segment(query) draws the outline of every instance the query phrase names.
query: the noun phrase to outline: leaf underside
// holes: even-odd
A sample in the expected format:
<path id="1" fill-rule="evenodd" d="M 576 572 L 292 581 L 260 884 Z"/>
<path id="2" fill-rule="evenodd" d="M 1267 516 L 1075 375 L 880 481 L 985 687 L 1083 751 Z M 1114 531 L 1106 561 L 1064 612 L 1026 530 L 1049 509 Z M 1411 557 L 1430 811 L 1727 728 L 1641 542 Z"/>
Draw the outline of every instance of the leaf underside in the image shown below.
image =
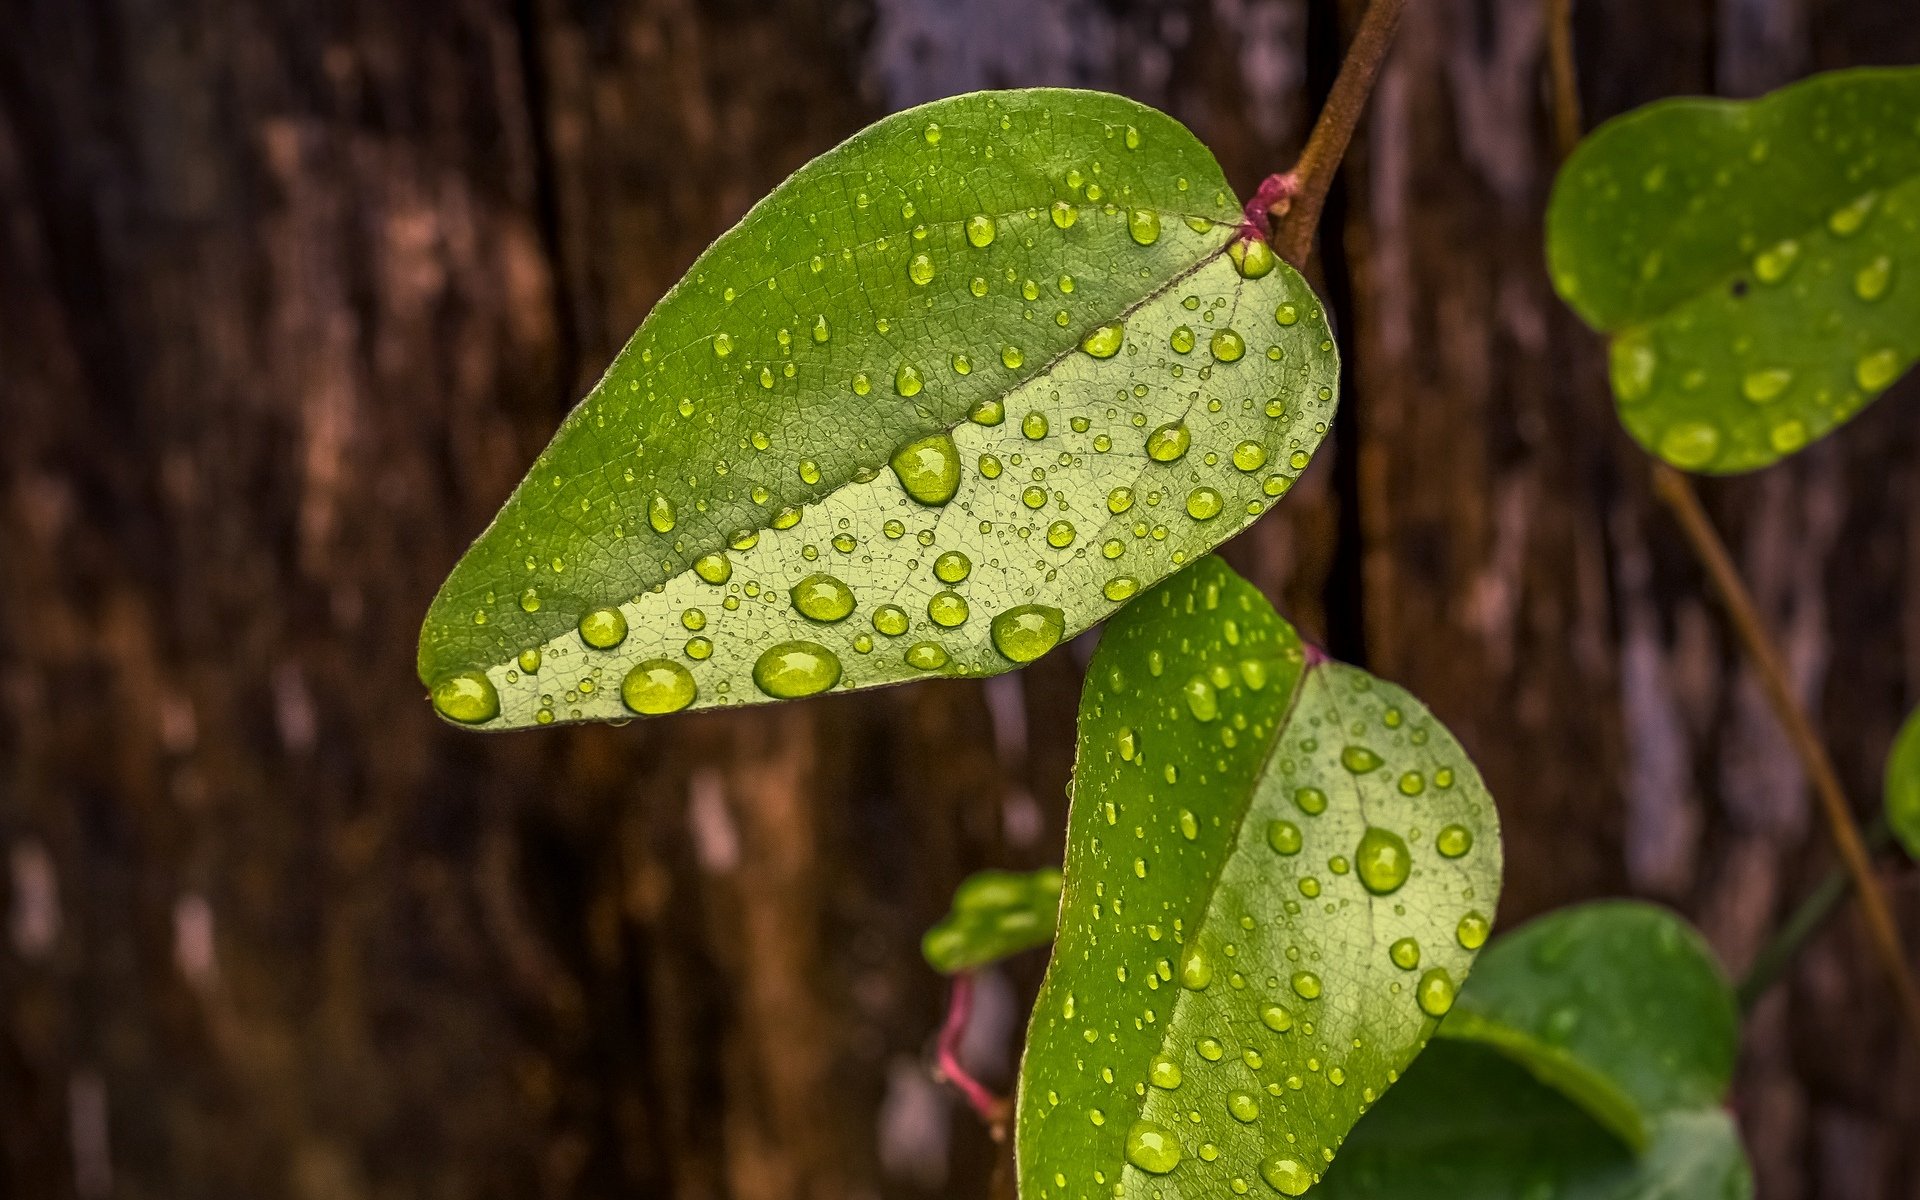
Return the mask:
<path id="1" fill-rule="evenodd" d="M 1448 733 L 1402 690 L 1311 654 L 1253 587 L 1211 557 L 1166 582 L 1113 621 L 1102 636 L 1083 695 L 1059 938 L 1032 1020 L 1019 1088 L 1017 1146 L 1022 1197 L 1218 1197 L 1244 1188 L 1295 1195 L 1318 1179 L 1350 1126 L 1418 1052 L 1467 972 L 1497 900 L 1501 856 L 1496 815 L 1476 772 Z"/>
<path id="2" fill-rule="evenodd" d="M 1106 616 L 1130 596 L 1238 531 L 1291 486 L 1332 419 L 1338 364 L 1322 309 L 1300 277 L 1259 243 L 1235 249 L 1238 204 L 1208 151 L 1174 120 L 1120 96 L 1038 88 L 947 99 L 885 119 L 799 170 L 713 245 L 661 301 L 443 586 L 423 628 L 418 667 L 443 716 L 488 728 L 631 716 L 885 684 L 925 675 L 988 675 L 1020 665 Z"/>
<path id="3" fill-rule="evenodd" d="M 1887 819 L 1898 841 L 1916 861 L 1920 861 L 1920 709 L 1907 717 L 1897 737 L 1886 764 L 1884 801 Z"/>
<path id="4" fill-rule="evenodd" d="M 1732 993 L 1700 936 L 1667 911 L 1639 903 L 1603 902 L 1551 913 L 1498 940 L 1487 950 L 1434 1043 L 1397 1088 L 1358 1125 L 1320 1193 L 1329 1200 L 1412 1200 L 1443 1195 L 1455 1200 L 1502 1200 L 1535 1194 L 1577 1200 L 1740 1200 L 1751 1195 L 1750 1173 L 1735 1127 L 1719 1105 L 1732 1076 L 1739 1021 Z"/>
<path id="5" fill-rule="evenodd" d="M 1561 171 L 1548 212 L 1548 258 L 1556 288 L 1591 326 L 1612 334 L 1611 378 L 1622 421 L 1647 450 L 1684 469 L 1725 474 L 1764 467 L 1833 430 L 1886 389 L 1920 356 L 1920 68 L 1852 70 L 1821 75 L 1748 103 L 1688 98 L 1657 102 L 1607 123 L 1583 142 Z"/>
<path id="6" fill-rule="evenodd" d="M 923 936 L 922 951 L 929 964 L 945 975 L 965 971 L 1047 944 L 1054 937 L 1063 877 L 1056 867 L 1024 873 L 990 870 L 973 873 L 957 888 L 950 913 Z"/>

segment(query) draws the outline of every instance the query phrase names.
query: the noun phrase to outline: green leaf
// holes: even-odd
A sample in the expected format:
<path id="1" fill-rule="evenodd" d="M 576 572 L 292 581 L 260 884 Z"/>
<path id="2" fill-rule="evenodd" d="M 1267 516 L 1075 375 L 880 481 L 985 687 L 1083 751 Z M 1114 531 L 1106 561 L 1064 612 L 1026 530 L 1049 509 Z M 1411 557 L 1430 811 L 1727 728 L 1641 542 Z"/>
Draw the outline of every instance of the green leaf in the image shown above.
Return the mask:
<path id="1" fill-rule="evenodd" d="M 1601 902 L 1549 914 L 1496 941 L 1482 958 L 1433 1045 L 1392 1093 L 1358 1125 L 1320 1193 L 1323 1200 L 1499 1200 L 1538 1195 L 1564 1200 L 1734 1200 L 1752 1195 L 1750 1173 L 1736 1131 L 1719 1104 L 1730 1082 L 1738 1036 L 1736 1002 L 1714 958 L 1696 933 L 1666 910 L 1634 902 Z"/>
<path id="2" fill-rule="evenodd" d="M 1105 631 L 1083 692 L 1059 938 L 1031 1023 L 1019 1089 L 1017 1147 L 1022 1197 L 1210 1197 L 1247 1189 L 1297 1195 L 1317 1180 L 1350 1127 L 1418 1052 L 1469 970 L 1498 896 L 1501 854 L 1496 815 L 1477 773 L 1451 736 L 1402 690 L 1312 652 L 1251 585 L 1211 557 L 1170 580 L 1121 614 Z"/>
<path id="3" fill-rule="evenodd" d="M 1896 837 L 1914 860 L 1920 860 L 1920 709 L 1916 709 L 1907 719 L 1897 736 L 1886 764 L 1884 800 L 1888 822 Z"/>
<path id="4" fill-rule="evenodd" d="M 1920 356 L 1920 68 L 1849 70 L 1814 77 L 1749 103 L 1689 98 L 1656 102 L 1606 123 L 1584 141 L 1561 170 L 1547 215 L 1547 254 L 1556 288 L 1591 326 L 1612 334 L 1611 375 L 1622 421 L 1644 447 L 1678 468 L 1727 474 L 1766 466 L 1831 431 L 1884 390 Z"/>
<path id="5" fill-rule="evenodd" d="M 926 962 L 945 975 L 965 971 L 1047 944 L 1054 936 L 1062 886 L 1062 873 L 1055 867 L 1024 873 L 989 870 L 970 875 L 956 890 L 950 914 L 923 936 L 922 949 Z"/>
<path id="6" fill-rule="evenodd" d="M 1637 1155 L 1570 1101 L 1491 1048 L 1441 1038 L 1432 1044 L 1395 1088 L 1356 1127 L 1324 1183 L 1313 1194 L 1315 1200 L 1633 1200 L 1745 1200 L 1752 1196 L 1751 1174 L 1733 1121 L 1719 1108 L 1676 1112 L 1661 1122 L 1646 1153 Z"/>
<path id="7" fill-rule="evenodd" d="M 1261 243 L 1235 242 L 1240 208 L 1208 151 L 1171 118 L 1115 95 L 1046 89 L 958 96 L 887 118 L 802 168 L 711 247 L 650 315 L 436 596 L 421 636 L 418 670 L 447 718 L 492 728 L 758 702 L 938 675 L 988 675 L 1031 661 L 1234 533 L 1290 487 L 1331 421 L 1338 365 L 1322 308 L 1300 277 Z"/>

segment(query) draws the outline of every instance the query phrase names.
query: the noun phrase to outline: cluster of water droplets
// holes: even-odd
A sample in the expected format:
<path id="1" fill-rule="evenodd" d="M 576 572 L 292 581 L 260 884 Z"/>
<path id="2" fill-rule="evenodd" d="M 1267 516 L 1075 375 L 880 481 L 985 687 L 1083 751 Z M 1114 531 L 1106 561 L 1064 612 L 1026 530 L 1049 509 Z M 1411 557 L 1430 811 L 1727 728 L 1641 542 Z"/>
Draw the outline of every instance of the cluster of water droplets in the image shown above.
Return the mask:
<path id="1" fill-rule="evenodd" d="M 529 647 L 524 662 L 448 676 L 434 691 L 441 712 L 459 721 L 484 722 L 508 705 L 538 721 L 671 712 L 691 705 L 795 697 L 922 674 L 976 675 L 1031 661 L 1244 524 L 1291 487 L 1331 420 L 1336 364 L 1320 307 L 1260 242 L 1229 243 L 1231 228 L 1128 201 L 1136 187 L 1097 156 L 1055 178 L 1059 200 L 939 222 L 894 195 L 907 231 L 813 258 L 805 274 L 899 270 L 906 291 L 877 289 L 871 329 L 840 329 L 825 313 L 785 310 L 774 333 L 726 315 L 751 296 L 764 310 L 777 299 L 747 280 L 730 287 L 696 272 L 692 285 L 719 292 L 720 329 L 670 359 L 644 329 L 636 344 L 643 369 L 627 385 L 653 412 L 686 366 L 709 392 L 673 402 L 688 437 L 723 438 L 715 413 L 803 408 L 809 432 L 769 422 L 720 447 L 703 480 L 641 438 L 603 503 L 630 516 L 612 525 L 625 553 L 657 566 L 661 582 L 632 595 L 599 597 L 571 631 Z M 480 624 L 496 603 L 528 613 L 576 608 L 589 571 L 528 537 L 524 576 L 490 593 Z M 951 348 L 900 351 L 928 313 L 981 304 L 982 321 L 948 318 L 961 333 Z M 1134 276 L 1123 255 L 1173 253 L 1177 241 L 1195 266 L 1165 292 Z M 913 140 L 945 154 L 956 146 L 953 124 L 915 130 Z M 878 174 L 853 198 L 856 214 L 883 203 Z M 1102 144 L 1137 151 L 1140 131 L 1116 125 Z M 781 450 L 799 439 L 817 447 L 778 469 Z M 1121 269 L 1059 269 L 1122 254 Z M 741 395 L 732 403 L 710 392 L 717 381 Z M 553 472 L 555 495 L 569 495 L 566 475 Z M 583 520 L 598 512 L 592 497 L 579 502 Z"/>
<path id="2" fill-rule="evenodd" d="M 1067 868 L 1076 880 L 1030 1054 L 1026 1114 L 1051 1146 L 1080 1141 L 1113 1148 L 1112 1167 L 1056 1176 L 1044 1196 L 1159 1195 L 1158 1178 L 1186 1179 L 1178 1194 L 1302 1193 L 1319 1180 L 1350 1124 L 1387 1088 L 1452 1001 L 1471 955 L 1486 941 L 1499 855 L 1474 834 L 1490 808 L 1460 750 L 1413 701 L 1352 669 L 1309 660 L 1305 649 L 1253 589 L 1211 561 L 1164 587 L 1110 627 L 1091 669 Z"/>

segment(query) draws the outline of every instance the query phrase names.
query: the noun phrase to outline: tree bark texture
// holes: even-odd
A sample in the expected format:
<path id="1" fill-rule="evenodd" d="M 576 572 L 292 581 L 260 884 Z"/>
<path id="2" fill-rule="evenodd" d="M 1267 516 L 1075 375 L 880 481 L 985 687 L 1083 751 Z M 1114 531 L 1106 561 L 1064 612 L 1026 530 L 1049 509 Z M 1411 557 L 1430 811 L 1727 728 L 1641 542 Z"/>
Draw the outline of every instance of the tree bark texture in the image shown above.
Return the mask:
<path id="1" fill-rule="evenodd" d="M 0 1187 L 23 1198 L 288 1197 L 303 1200 L 630 1196 L 778 1200 L 988 1195 L 997 1148 L 928 1071 L 944 995 L 916 943 L 970 869 L 1058 862 L 1084 642 L 1015 676 L 607 728 L 471 737 L 437 723 L 412 676 L 415 633 L 433 589 L 616 349 L 697 253 L 794 167 L 889 109 L 972 88 L 1062 82 L 1123 90 L 1188 122 L 1244 191 L 1292 160 L 1357 10 L 1339 0 L 230 0 L 14 0 L 0 39 Z M 1552 299 L 1540 258 L 1541 215 L 1554 165 L 1543 0 L 1418 0 L 1333 198 L 1318 267 L 1342 330 L 1349 382 L 1334 439 L 1290 500 L 1227 551 L 1313 638 L 1422 695 L 1474 753 L 1500 802 L 1510 854 L 1502 923 L 1591 896 L 1634 893 L 1672 903 L 1702 925 L 1735 974 L 1833 860 L 1796 765 L 1608 402 L 1600 345 Z M 1920 481 L 1911 380 L 1837 437 L 1781 468 L 1707 489 L 1862 808 L 1877 801 L 1880 757 L 1920 686 Z M 1905 1039 L 1856 920 L 1843 909 L 1751 1021 L 1735 1100 L 1767 1200 L 1908 1200 L 1920 1194 L 1920 1047 Z M 1820 68 L 1920 60 L 1920 24 L 1906 0 L 1582 0 L 1574 33 L 1590 120 L 1675 92 L 1749 95 Z M 1030 957 L 984 979 L 969 1056 L 1004 1085 L 1041 965 Z M 1886 882 L 1920 956 L 1920 874 L 1886 859 Z"/>

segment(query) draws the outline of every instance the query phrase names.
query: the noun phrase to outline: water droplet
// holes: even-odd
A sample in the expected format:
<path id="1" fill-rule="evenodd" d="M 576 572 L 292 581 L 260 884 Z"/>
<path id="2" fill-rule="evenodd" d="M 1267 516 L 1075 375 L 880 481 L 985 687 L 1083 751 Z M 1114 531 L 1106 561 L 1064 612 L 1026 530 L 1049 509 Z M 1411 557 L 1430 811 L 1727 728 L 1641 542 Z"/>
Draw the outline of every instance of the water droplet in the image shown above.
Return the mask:
<path id="1" fill-rule="evenodd" d="M 1258 470 L 1267 462 L 1267 449 L 1259 443 L 1252 441 L 1243 441 L 1236 446 L 1232 453 L 1231 459 L 1237 470 L 1250 473 Z"/>
<path id="2" fill-rule="evenodd" d="M 931 282 L 935 274 L 935 269 L 931 257 L 925 253 L 918 253 L 909 261 L 908 276 L 915 285 L 924 286 Z"/>
<path id="3" fill-rule="evenodd" d="M 909 665 L 921 670 L 933 670 L 943 666 L 950 660 L 945 648 L 936 643 L 923 641 L 910 646 L 904 656 L 904 660 Z"/>
<path id="4" fill-rule="evenodd" d="M 1204 677 L 1197 675 L 1189 679 L 1182 688 L 1190 712 L 1197 721 L 1210 722 L 1219 717 L 1217 694 L 1211 683 Z"/>
<path id="5" fill-rule="evenodd" d="M 1474 841 L 1472 833 L 1462 825 L 1452 824 L 1443 828 L 1436 836 L 1435 849 L 1446 858 L 1459 858 L 1470 851 Z"/>
<path id="6" fill-rule="evenodd" d="M 1160 219 L 1157 211 L 1146 209 L 1131 209 L 1128 214 L 1128 229 L 1133 241 L 1140 245 L 1152 245 L 1160 235 Z"/>
<path id="7" fill-rule="evenodd" d="M 1303 787 L 1295 790 L 1294 801 L 1299 809 L 1308 815 L 1318 815 L 1326 810 L 1328 803 L 1328 798 L 1323 790 L 1313 787 Z"/>
<path id="8" fill-rule="evenodd" d="M 583 642 L 596 649 L 610 649 L 620 644 L 628 635 L 628 626 L 625 616 L 616 608 L 604 608 L 591 611 L 583 616 L 578 623 L 578 632 Z"/>
<path id="9" fill-rule="evenodd" d="M 1064 200 L 1054 201 L 1050 208 L 1050 218 L 1056 227 L 1063 230 L 1070 228 L 1077 221 L 1078 211 L 1074 205 Z"/>
<path id="10" fill-rule="evenodd" d="M 1107 506 L 1110 512 L 1116 515 L 1123 514 L 1131 508 L 1134 501 L 1133 489 L 1123 486 L 1112 489 L 1109 493 L 1107 499 Z"/>
<path id="11" fill-rule="evenodd" d="M 984 248 L 992 243 L 996 234 L 996 227 L 993 218 L 985 214 L 977 214 L 968 218 L 965 224 L 965 234 L 970 244 L 977 248 Z"/>
<path id="12" fill-rule="evenodd" d="M 1103 594 L 1108 600 L 1118 603 L 1126 600 L 1137 592 L 1139 584 L 1135 578 L 1128 576 L 1118 576 L 1107 581 L 1103 588 Z"/>
<path id="13" fill-rule="evenodd" d="M 1753 263 L 1754 273 L 1761 282 L 1771 284 L 1780 281 L 1791 271 L 1799 256 L 1801 247 L 1797 241 L 1788 238 L 1757 255 Z"/>
<path id="14" fill-rule="evenodd" d="M 1282 1194 L 1289 1196 L 1300 1196 L 1307 1192 L 1314 1182 L 1313 1174 L 1299 1162 L 1291 1158 L 1276 1156 L 1264 1160 L 1260 1167 L 1261 1178 L 1270 1186 Z"/>
<path id="15" fill-rule="evenodd" d="M 1191 438 L 1188 428 L 1182 420 L 1160 426 L 1146 438 L 1146 452 L 1152 460 L 1163 463 L 1176 461 L 1186 454 L 1190 446 Z"/>
<path id="16" fill-rule="evenodd" d="M 1217 1062 L 1224 1056 L 1224 1046 L 1216 1039 L 1209 1037 L 1205 1037 L 1198 1040 L 1196 1044 L 1196 1050 L 1203 1059 L 1210 1062 Z"/>
<path id="17" fill-rule="evenodd" d="M 896 394 L 909 398 L 918 394 L 922 390 L 923 380 L 917 368 L 910 364 L 902 364 L 897 370 L 894 383 Z"/>
<path id="18" fill-rule="evenodd" d="M 1641 329 L 1625 333 L 1614 339 L 1609 350 L 1609 367 L 1614 390 L 1622 402 L 1633 403 L 1645 398 L 1652 390 L 1656 374 L 1658 359 L 1650 330 Z"/>
<path id="19" fill-rule="evenodd" d="M 927 610 L 929 618 L 942 627 L 951 628 L 960 626 L 968 619 L 969 607 L 966 600 L 956 592 L 951 590 L 942 590 L 934 595 L 928 602 Z"/>
<path id="20" fill-rule="evenodd" d="M 812 338 L 817 343 L 826 343 L 830 337 L 830 328 L 824 314 L 817 317 L 812 330 Z"/>
<path id="21" fill-rule="evenodd" d="M 1245 350 L 1245 343 L 1239 334 L 1231 329 L 1220 329 L 1213 334 L 1209 344 L 1212 355 L 1217 361 L 1228 363 L 1236 361 L 1243 357 Z"/>
<path id="22" fill-rule="evenodd" d="M 1341 763 L 1349 771 L 1355 774 L 1366 774 L 1381 767 L 1383 761 L 1379 755 L 1370 748 L 1359 745 L 1346 745 L 1341 752 Z"/>
<path id="23" fill-rule="evenodd" d="M 431 689 L 431 698 L 435 709 L 448 719 L 465 724 L 479 724 L 493 719 L 500 711 L 497 691 L 483 671 L 469 670 L 445 677 Z"/>
<path id="24" fill-rule="evenodd" d="M 943 505 L 951 500 L 958 488 L 961 466 L 957 448 L 950 434 L 942 432 L 908 443 L 893 454 L 890 465 L 905 491 L 915 500 L 925 505 Z"/>
<path id="25" fill-rule="evenodd" d="M 1435 967 L 1423 974 L 1416 988 L 1416 999 L 1421 1010 L 1431 1017 L 1439 1018 L 1445 1015 L 1453 1005 L 1456 988 L 1447 969 Z"/>
<path id="26" fill-rule="evenodd" d="M 1269 244 L 1263 239 L 1251 237 L 1239 237 L 1229 247 L 1229 254 L 1243 278 L 1254 279 L 1261 278 L 1272 271 L 1277 260 Z"/>
<path id="27" fill-rule="evenodd" d="M 666 496 L 656 493 L 649 502 L 648 513 L 649 524 L 657 533 L 668 533 L 675 527 L 676 517 L 674 506 Z"/>
<path id="28" fill-rule="evenodd" d="M 1695 469 L 1706 465 L 1717 455 L 1720 437 L 1719 432 L 1714 426 L 1698 421 L 1687 421 L 1671 426 L 1660 439 L 1659 453 L 1674 465 L 1687 469 Z"/>
<path id="29" fill-rule="evenodd" d="M 1143 1171 L 1153 1174 L 1165 1174 L 1172 1171 L 1181 1160 L 1182 1150 L 1179 1142 L 1170 1132 L 1151 1122 L 1142 1120 L 1134 1123 L 1126 1134 L 1125 1153 L 1128 1162 Z"/>
<path id="30" fill-rule="evenodd" d="M 1390 960 L 1400 969 L 1410 971 L 1419 967 L 1421 952 L 1418 942 L 1410 937 L 1404 937 L 1394 941 L 1389 950 Z"/>
<path id="31" fill-rule="evenodd" d="M 1299 827 L 1290 821 L 1275 820 L 1269 822 L 1266 829 L 1267 842 L 1272 849 L 1278 853 L 1290 856 L 1299 853 L 1303 845 L 1303 835 Z"/>
<path id="32" fill-rule="evenodd" d="M 1853 289 L 1857 297 L 1864 301 L 1877 301 L 1885 294 L 1891 281 L 1894 263 L 1890 257 L 1883 254 L 1861 268 L 1854 277 Z"/>
<path id="33" fill-rule="evenodd" d="M 530 675 L 538 672 L 542 662 L 542 652 L 536 648 L 531 648 L 521 652 L 516 660 L 522 672 Z"/>
<path id="34" fill-rule="evenodd" d="M 723 359 L 729 356 L 733 348 L 732 340 L 729 334 L 723 331 L 715 334 L 711 344 L 715 357 Z"/>
<path id="35" fill-rule="evenodd" d="M 1484 915 L 1476 911 L 1471 911 L 1461 917 L 1456 929 L 1456 938 L 1462 947 L 1469 950 L 1476 950 L 1485 944 L 1490 932 L 1490 923 Z"/>
<path id="36" fill-rule="evenodd" d="M 803 460 L 799 465 L 798 472 L 804 483 L 818 484 L 822 476 L 817 463 L 811 460 Z"/>
<path id="37" fill-rule="evenodd" d="M 639 663 L 626 674 L 621 685 L 622 698 L 628 709 L 644 715 L 654 715 L 676 712 L 689 706 L 695 698 L 697 690 L 693 675 L 684 667 L 667 659 L 655 659 Z"/>
<path id="38" fill-rule="evenodd" d="M 699 557 L 692 566 L 697 576 L 707 583 L 717 585 L 726 583 L 732 574 L 731 562 L 724 553 L 714 552 Z"/>
<path id="39" fill-rule="evenodd" d="M 522 593 L 519 602 L 522 612 L 531 613 L 539 611 L 542 602 L 536 590 L 529 588 Z"/>
<path id="40" fill-rule="evenodd" d="M 991 640 L 1002 655 L 1017 663 L 1031 662 L 1045 654 L 1057 644 L 1064 631 L 1064 615 L 1059 609 L 1042 605 L 1025 605 L 1004 611 L 993 618 L 991 625 Z"/>
<path id="41" fill-rule="evenodd" d="M 1199 487 L 1188 494 L 1186 508 L 1189 515 L 1196 520 L 1209 520 L 1219 515 L 1224 503 L 1220 493 L 1211 487 Z"/>
<path id="42" fill-rule="evenodd" d="M 1259 1104 L 1251 1094 L 1243 1091 L 1236 1091 L 1229 1095 L 1226 1106 L 1229 1112 L 1235 1119 L 1245 1123 L 1250 1123 L 1258 1119 L 1260 1112 Z"/>
<path id="43" fill-rule="evenodd" d="M 1119 322 L 1110 322 L 1096 327 L 1084 337 L 1080 344 L 1081 349 L 1092 357 L 1099 359 L 1110 358 L 1121 349 L 1124 341 L 1124 325 Z"/>
<path id="44" fill-rule="evenodd" d="M 1017 369 L 1022 366 L 1024 359 L 1023 353 L 1018 347 L 1011 345 L 1002 346 L 1000 357 L 1004 367 L 1011 369 Z"/>
<path id="45" fill-rule="evenodd" d="M 1290 1011 L 1280 1005 L 1269 1005 L 1262 1008 L 1260 1015 L 1263 1024 L 1275 1032 L 1286 1033 L 1294 1027 L 1294 1018 Z"/>
<path id="46" fill-rule="evenodd" d="M 903 609 L 894 604 L 884 604 L 877 608 L 872 617 L 872 624 L 877 631 L 890 637 L 899 636 L 905 633 L 909 626 L 909 618 Z"/>
<path id="47" fill-rule="evenodd" d="M 1034 411 L 1027 414 L 1022 420 L 1021 427 L 1023 435 L 1030 440 L 1039 440 L 1047 436 L 1049 429 L 1049 421 L 1044 413 Z"/>
<path id="48" fill-rule="evenodd" d="M 1149 1081 L 1153 1086 L 1166 1090 L 1178 1089 L 1182 1081 L 1182 1072 L 1177 1063 L 1170 1057 L 1164 1054 L 1154 1057 L 1149 1068 Z"/>
<path id="49" fill-rule="evenodd" d="M 1004 405 L 998 398 L 983 398 L 975 403 L 969 410 L 969 419 L 977 424 L 988 427 L 999 426 L 1005 419 Z"/>
<path id="50" fill-rule="evenodd" d="M 1875 392 L 1885 389 L 1899 376 L 1901 368 L 1898 352 L 1891 348 L 1885 348 L 1863 357 L 1856 363 L 1855 376 L 1857 384 L 1866 391 Z"/>
<path id="51" fill-rule="evenodd" d="M 1830 215 L 1827 222 L 1829 230 L 1837 236 L 1845 237 L 1857 232 L 1864 224 L 1878 200 L 1878 192 L 1868 192 Z"/>
<path id="52" fill-rule="evenodd" d="M 1317 999 L 1322 993 L 1322 984 L 1318 976 L 1311 972 L 1302 971 L 1294 974 L 1291 980 L 1291 985 L 1296 994 L 1305 999 Z"/>
<path id="53" fill-rule="evenodd" d="M 1396 891 L 1406 883 L 1411 869 L 1411 860 L 1406 842 L 1398 835 L 1382 828 L 1370 826 L 1362 835 L 1354 856 L 1355 869 L 1364 886 L 1373 894 L 1386 895 Z"/>
<path id="54" fill-rule="evenodd" d="M 1066 548 L 1074 541 L 1076 534 L 1075 528 L 1069 521 L 1062 520 L 1051 523 L 1046 535 L 1046 540 L 1051 547 L 1058 549 Z"/>
<path id="55" fill-rule="evenodd" d="M 1777 398 L 1791 385 L 1794 377 L 1791 370 L 1784 368 L 1767 368 L 1747 373 L 1742 382 L 1742 394 L 1749 402 L 1764 403 Z"/>
<path id="56" fill-rule="evenodd" d="M 1297 323 L 1299 316 L 1296 306 L 1290 303 L 1281 303 L 1275 310 L 1275 319 L 1278 324 L 1284 327 L 1289 327 Z"/>
<path id="57" fill-rule="evenodd" d="M 825 623 L 841 621 L 852 612 L 855 604 L 853 593 L 843 581 L 827 573 L 815 573 L 804 578 L 792 587 L 789 594 L 794 608 L 810 620 Z"/>
<path id="58" fill-rule="evenodd" d="M 777 699 L 792 699 L 814 695 L 832 688 L 840 679 L 841 665 L 836 655 L 826 647 L 810 641 L 788 641 L 771 646 L 759 656 L 753 669 L 754 682 L 764 694 Z"/>
<path id="59" fill-rule="evenodd" d="M 934 573 L 941 581 L 949 583 L 958 583 L 967 578 L 971 570 L 971 561 L 966 554 L 956 551 L 947 551 L 937 557 L 934 564 Z"/>
<path id="60" fill-rule="evenodd" d="M 941 127 L 936 123 L 929 123 L 923 130 L 924 140 L 930 145 L 936 145 L 940 142 L 942 134 Z"/>

